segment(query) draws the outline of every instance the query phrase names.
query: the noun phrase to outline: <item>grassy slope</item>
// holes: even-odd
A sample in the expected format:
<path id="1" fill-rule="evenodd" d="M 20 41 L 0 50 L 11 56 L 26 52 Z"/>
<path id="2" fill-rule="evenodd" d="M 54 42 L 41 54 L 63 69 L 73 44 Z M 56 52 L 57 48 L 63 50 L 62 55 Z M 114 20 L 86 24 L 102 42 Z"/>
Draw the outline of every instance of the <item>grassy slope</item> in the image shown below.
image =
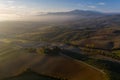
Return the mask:
<path id="1" fill-rule="evenodd" d="M 41 75 L 30 70 L 27 70 L 27 71 L 23 73 L 20 75 L 13 77 L 11 77 L 3 80 L 59 80 L 48 76 Z"/>
<path id="2" fill-rule="evenodd" d="M 120 76 L 119 78 L 120 73 L 120 69 L 119 66 L 120 68 L 120 63 L 113 60 L 109 59 L 98 58 L 97 56 L 93 56 L 92 58 L 86 56 L 78 53 L 65 50 L 64 53 L 66 55 L 78 60 L 81 60 L 87 63 L 97 67 L 98 68 L 99 68 L 104 71 L 109 75 L 110 80 L 120 80 Z"/>
<path id="3" fill-rule="evenodd" d="M 100 80 L 98 79 L 106 80 L 106 78 L 105 74 L 102 73 L 93 68 L 82 63 L 73 59 L 71 59 L 64 57 L 59 56 L 57 57 L 48 56 L 40 55 L 32 53 L 28 53 L 23 49 L 15 45 L 4 45 L 0 50 L 0 79 L 7 78 L 14 76 L 17 76 L 21 74 L 29 68 L 30 68 L 34 71 L 41 74 L 50 76 L 55 77 L 68 78 L 66 79 L 73 80 L 81 80 L 79 79 L 88 80 Z M 94 76 L 95 75 L 97 76 Z"/>
<path id="4" fill-rule="evenodd" d="M 111 48 L 118 48 L 120 47 L 119 38 L 119 30 L 116 34 L 116 31 L 111 33 L 111 29 L 109 30 L 106 29 L 106 30 L 102 28 L 100 32 L 99 31 L 95 31 L 95 34 L 94 31 L 86 31 L 86 30 L 81 32 L 81 30 L 75 31 L 72 32 L 70 27 L 67 31 L 65 28 L 59 29 L 58 28 L 54 29 L 52 27 L 52 31 L 51 28 L 49 31 L 49 29 L 45 32 L 46 31 L 42 31 L 45 33 L 40 34 L 42 33 L 38 31 L 38 33 L 34 34 L 29 34 L 29 32 L 26 36 L 24 33 L 23 37 L 27 38 L 28 40 L 30 39 L 38 41 L 41 40 L 41 37 L 42 37 L 43 41 L 45 37 L 46 39 L 45 40 L 53 39 L 51 40 L 54 41 L 62 41 L 67 40 L 65 41 L 73 40 L 71 41 L 75 40 L 76 44 L 81 45 L 81 43 L 88 41 L 88 44 L 90 43 L 90 44 L 96 41 L 97 41 L 94 46 L 100 45 L 99 44 L 99 43 L 104 41 L 105 38 L 106 40 L 105 44 L 101 45 L 100 48 L 102 47 L 103 48 L 108 46 L 110 41 L 114 42 L 114 46 Z M 40 61 L 46 57 L 41 57 L 43 58 L 36 56 L 31 55 L 33 54 L 29 54 L 23 51 L 24 50 L 18 50 L 9 48 L 3 49 L 5 48 L 1 49 L 1 54 L 3 54 L 4 55 L 0 55 L 0 72 L 3 72 L 0 75 L 2 77 L 6 77 L 13 76 L 17 75 L 21 73 L 34 63 L 36 63 L 36 65 L 38 65 L 38 69 L 40 67 L 39 64 L 40 65 L 39 61 Z M 113 27 L 117 26 L 120 24 L 116 25 L 116 22 L 112 24 L 113 20 L 116 20 L 118 23 L 119 21 L 120 20 L 111 18 L 110 21 L 106 20 L 104 23 L 104 19 L 99 21 L 99 18 L 97 22 L 93 20 L 92 22 L 84 25 L 81 25 L 83 27 L 93 27 L 93 25 L 97 26 L 102 27 L 106 26 L 107 27 L 112 27 L 112 29 L 114 29 Z M 45 72 L 50 74 L 51 73 L 56 76 L 60 75 L 55 73 L 54 72 L 56 72 L 59 67 L 59 66 L 57 66 L 54 64 L 60 63 L 61 65 L 65 65 L 67 61 L 68 64 L 70 60 L 62 59 L 61 61 L 61 58 L 56 59 L 52 58 L 48 58 L 47 60 L 51 60 L 45 63 L 44 67 L 46 71 L 48 66 L 49 65 L 53 67 L 58 67 L 57 69 L 55 68 L 52 71 L 54 71 L 53 74 L 50 69 L 50 72 Z M 76 24 L 73 23 L 72 27 L 78 27 L 80 26 L 79 20 Z M 80 64 L 75 61 L 75 62 L 70 63 L 69 65 L 71 66 L 71 64 L 74 65 L 78 65 L 74 67 L 80 66 Z M 87 73 L 92 73 L 90 72 L 82 71 L 85 72 L 87 72 L 82 74 L 87 74 L 89 76 Z M 71 24 L 66 25 L 69 27 Z M 73 74 L 68 74 L 68 76 L 71 75 Z M 34 69 L 35 66 L 31 68 Z M 106 34 L 101 34 L 101 33 L 105 33 Z M 65 66 L 60 66 L 60 67 L 64 67 Z M 30 62 L 32 59 L 32 63 Z M 51 65 L 53 62 L 53 66 Z M 93 70 L 93 74 L 95 74 L 94 72 Z M 62 75 L 63 77 L 66 75 Z M 89 42 L 89 40 L 90 40 L 92 41 Z M 87 21 L 88 23 L 89 21 L 89 20 Z M 86 22 L 86 21 L 84 22 L 85 24 Z M 94 24 L 96 23 L 97 23 L 96 25 Z M 119 28 L 118 26 L 117 30 Z M 62 71 L 61 68 L 60 71 Z M 85 78 L 87 78 L 86 75 Z M 94 75 L 93 79 L 95 77 Z M 80 40 L 83 39 L 82 41 Z M 68 65 L 67 68 L 68 70 Z M 65 69 L 66 71 L 66 66 Z M 105 22 L 105 26 L 104 24 Z M 93 35 L 94 33 L 94 37 Z M 27 37 L 28 35 L 28 39 Z M 85 43 L 84 45 L 86 45 Z M 24 53 L 24 57 L 23 55 Z M 89 71 L 89 69 L 87 70 Z M 77 76 L 76 74 L 75 76 Z M 107 21 L 109 22 L 106 22 Z M 107 32 L 109 33 L 106 33 Z M 85 34 L 82 34 L 83 33 Z M 63 39 L 65 40 L 62 40 Z M 8 54 L 9 53 L 11 54 Z M 62 63 L 63 62 L 65 63 Z M 45 66 L 46 65 L 46 68 Z M 57 70 L 54 70 L 55 69 Z"/>
<path id="5" fill-rule="evenodd" d="M 89 48 L 92 45 L 94 45 L 94 48 L 105 49 L 119 49 L 120 47 L 120 41 L 119 43 L 120 37 L 120 27 L 119 27 L 112 26 L 108 28 L 104 28 L 96 29 L 98 28 L 90 29 L 82 29 L 84 30 L 79 29 L 67 28 L 53 27 L 46 29 L 42 29 L 44 30 L 36 32 L 21 34 L 23 35 L 19 35 L 19 38 L 21 38 L 21 37 L 28 40 L 38 41 L 42 40 L 43 41 L 60 42 L 69 42 L 75 45 L 83 46 L 85 47 L 86 45 L 90 45 Z"/>
<path id="6" fill-rule="evenodd" d="M 95 69 L 94 68 L 87 65 L 83 63 L 67 57 L 58 56 L 54 57 L 49 56 L 45 56 L 41 61 L 41 62 L 38 63 L 33 66 L 32 65 L 32 70 L 36 71 L 38 73 L 42 74 L 46 74 L 50 76 L 53 76 L 58 78 L 59 77 L 70 80 L 107 80 L 107 79 L 104 73 L 101 72 Z"/>
<path id="7" fill-rule="evenodd" d="M 0 79 L 3 78 L 17 75 L 24 71 L 24 69 L 25 71 L 27 67 L 33 63 L 31 62 L 35 62 L 30 60 L 37 58 L 36 57 L 28 53 L 21 48 L 17 46 L 10 44 L 11 45 L 6 45 L 1 47 L 0 52 L 0 73 L 1 71 L 0 75 Z"/>

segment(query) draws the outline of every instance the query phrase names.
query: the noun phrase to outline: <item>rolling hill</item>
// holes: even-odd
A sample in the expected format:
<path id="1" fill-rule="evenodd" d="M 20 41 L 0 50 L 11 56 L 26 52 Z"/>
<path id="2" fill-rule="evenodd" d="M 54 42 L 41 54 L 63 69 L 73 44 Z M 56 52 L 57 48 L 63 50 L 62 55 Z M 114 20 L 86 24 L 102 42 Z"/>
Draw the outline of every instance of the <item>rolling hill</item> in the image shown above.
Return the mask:
<path id="1" fill-rule="evenodd" d="M 93 20 L 88 19 L 78 20 L 73 22 L 69 22 L 65 24 L 65 23 L 60 25 L 56 25 L 49 27 L 46 26 L 44 29 L 39 29 L 38 31 L 27 33 L 20 34 L 19 37 L 26 39 L 32 40 L 35 41 L 42 41 L 40 40 L 46 41 L 63 42 L 73 42 L 77 44 L 75 45 L 79 45 L 84 46 L 88 44 L 88 45 L 90 44 L 94 44 L 95 49 L 96 48 L 109 49 L 116 49 L 120 48 L 119 38 L 120 36 L 119 29 L 120 31 L 120 22 L 119 24 L 120 20 L 120 16 L 118 15 L 106 15 L 108 16 L 104 16 L 97 18 L 91 19 Z M 111 44 L 112 42 L 113 44 L 113 45 Z M 103 43 L 100 43 L 101 42 Z"/>
<path id="2" fill-rule="evenodd" d="M 120 74 L 117 66 L 119 66 L 120 44 L 120 15 L 118 14 L 107 14 L 94 11 L 88 11 L 74 10 L 67 12 L 49 13 L 45 16 L 49 15 L 62 16 L 65 18 L 64 15 L 71 16 L 73 17 L 66 21 L 60 21 L 62 22 L 57 21 L 53 23 L 51 22 L 46 23 L 32 22 L 3 22 L 1 26 L 5 26 L 2 31 L 1 29 L 0 32 L 0 64 L 0 73 L 0 79 L 11 80 L 18 80 L 22 78 L 29 79 L 28 76 L 32 75 L 33 77 L 34 78 L 39 79 L 44 78 L 50 80 L 47 78 L 51 77 L 57 79 L 80 80 L 107 80 L 108 75 L 110 76 L 111 80 L 119 80 L 118 74 L 119 75 Z M 67 56 L 63 55 L 59 56 L 49 56 L 37 54 L 33 52 L 34 53 L 30 53 L 25 49 L 28 48 L 32 49 L 31 48 L 35 49 L 40 47 L 42 41 L 44 46 L 44 42 L 52 44 L 56 44 L 57 43 L 66 45 L 70 47 L 74 47 L 78 49 L 80 49 L 79 54 L 69 53 L 71 52 L 67 53 L 69 55 Z M 90 57 L 89 58 L 88 62 L 87 60 L 83 62 L 82 63 L 81 58 L 77 60 L 75 59 L 80 57 L 80 53 L 81 53 L 85 56 L 86 56 Z M 96 68 L 85 63 L 84 62 L 85 62 L 98 67 L 98 68 L 102 66 L 105 69 L 106 73 L 105 73 L 99 69 Z M 92 55 L 88 54 L 92 53 Z M 110 65 L 113 64 L 114 62 L 114 65 Z M 115 61 L 118 60 L 118 62 Z"/>
<path id="3" fill-rule="evenodd" d="M 4 44 L 4 46 L 1 46 L 0 55 L 0 74 L 0 79 L 3 80 L 19 80 L 24 79 L 29 80 L 31 78 L 32 80 L 35 79 L 45 79 L 45 80 L 50 78 L 50 80 L 64 79 L 73 80 L 78 80 L 83 79 L 88 80 L 92 79 L 90 80 L 107 80 L 107 74 L 102 71 L 81 61 L 76 60 L 72 58 L 62 55 L 56 56 L 52 56 L 41 54 L 34 53 L 30 53 L 20 46 L 18 45 L 19 46 L 12 44 Z M 28 78 L 29 75 L 33 75 L 32 76 Z M 30 73 L 29 71 L 30 69 Z M 97 76 L 94 76 L 95 75 Z"/>
<path id="4" fill-rule="evenodd" d="M 14 60 L 11 60 L 9 56 L 8 60 L 9 58 L 10 60 L 6 62 L 5 60 L 3 64 L 2 62 L 0 72 L 2 69 L 2 74 L 0 74 L 2 77 L 0 78 L 7 78 L 5 77 L 9 78 L 7 80 L 17 79 L 17 80 L 19 79 L 19 75 L 21 75 L 21 78 L 23 74 L 24 76 L 24 72 L 26 72 L 26 70 L 30 68 L 33 71 L 41 75 L 49 76 L 59 79 L 59 78 L 63 79 L 74 80 L 81 80 L 83 79 L 88 80 L 92 79 L 90 80 L 107 80 L 107 77 L 105 73 L 93 67 L 73 59 L 73 60 L 66 57 L 58 56 L 59 57 L 43 56 L 29 54 L 25 54 L 24 56 L 19 54 L 19 57 L 10 57 Z M 36 78 L 34 76 L 36 76 L 41 77 L 39 76 L 34 74 L 34 75 L 31 79 L 32 79 Z M 22 78 L 25 79 L 27 78 L 27 77 L 27 75 Z M 9 65 L 8 67 L 5 65 Z M 18 55 L 17 53 L 16 55 Z M 97 76 L 94 76 L 95 75 Z"/>

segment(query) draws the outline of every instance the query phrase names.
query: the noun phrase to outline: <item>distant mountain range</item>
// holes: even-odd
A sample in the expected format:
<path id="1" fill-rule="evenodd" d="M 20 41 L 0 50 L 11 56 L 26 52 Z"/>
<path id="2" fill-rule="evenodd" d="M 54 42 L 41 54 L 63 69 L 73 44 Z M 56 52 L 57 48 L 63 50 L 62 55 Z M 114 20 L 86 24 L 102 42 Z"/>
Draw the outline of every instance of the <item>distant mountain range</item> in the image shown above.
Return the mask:
<path id="1" fill-rule="evenodd" d="M 116 13 L 112 14 L 114 13 L 106 13 L 97 11 L 83 10 L 79 10 L 77 9 L 75 10 L 63 12 L 50 12 L 42 14 L 40 13 L 41 14 L 36 16 L 47 16 L 51 18 L 51 16 L 54 20 L 54 17 L 57 17 L 57 19 L 60 19 L 62 16 L 63 20 L 67 18 L 65 17 L 69 18 L 66 20 L 70 21 L 68 20 L 78 20 L 83 19 L 96 18 L 108 16 L 118 15 L 118 13 L 114 14 Z"/>
<path id="2" fill-rule="evenodd" d="M 47 16 L 74 16 L 72 15 L 77 16 L 98 16 L 111 15 L 119 15 L 120 13 L 106 13 L 98 11 L 87 10 L 83 10 L 75 9 L 75 10 L 63 12 L 47 12 L 49 13 L 45 12 L 40 12 L 39 15 L 36 16 L 44 16 L 42 15 Z"/>
<path id="3" fill-rule="evenodd" d="M 98 11 L 86 10 L 80 10 L 76 9 L 76 10 L 61 12 L 45 12 L 47 13 L 43 12 L 40 12 L 36 15 L 39 21 L 48 22 L 56 23 L 65 22 L 73 21 L 77 20 L 81 20 L 86 19 L 86 20 L 91 19 L 89 20 L 102 17 L 106 17 L 106 16 L 110 17 L 115 15 L 119 15 L 119 13 L 106 13 Z"/>
<path id="4" fill-rule="evenodd" d="M 97 11 L 82 10 L 76 10 L 78 9 L 66 12 L 56 12 L 46 14 L 48 15 L 77 15 L 81 16 L 79 15 L 84 16 L 88 16 L 95 15 L 93 16 L 97 15 L 101 15 L 105 14 Z"/>

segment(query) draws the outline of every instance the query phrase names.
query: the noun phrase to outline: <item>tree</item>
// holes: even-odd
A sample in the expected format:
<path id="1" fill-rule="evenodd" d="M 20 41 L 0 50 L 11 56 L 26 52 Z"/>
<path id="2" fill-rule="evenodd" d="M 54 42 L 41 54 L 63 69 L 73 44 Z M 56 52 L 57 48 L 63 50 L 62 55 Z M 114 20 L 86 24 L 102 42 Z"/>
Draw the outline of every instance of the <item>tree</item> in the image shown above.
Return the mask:
<path id="1" fill-rule="evenodd" d="M 44 53 L 50 55 L 59 55 L 59 54 L 61 50 L 59 47 L 56 46 L 51 48 L 46 48 L 44 49 Z"/>

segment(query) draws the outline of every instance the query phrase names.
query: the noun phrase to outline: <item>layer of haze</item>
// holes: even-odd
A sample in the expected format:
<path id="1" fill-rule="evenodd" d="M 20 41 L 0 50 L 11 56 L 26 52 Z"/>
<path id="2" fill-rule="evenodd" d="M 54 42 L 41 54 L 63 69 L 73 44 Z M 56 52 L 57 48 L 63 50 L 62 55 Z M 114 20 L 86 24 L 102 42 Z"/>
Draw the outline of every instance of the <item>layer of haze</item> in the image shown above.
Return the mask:
<path id="1" fill-rule="evenodd" d="M 39 21 L 44 20 L 42 21 L 49 19 L 47 20 L 51 20 L 51 18 L 55 20 L 58 19 L 62 20 L 64 17 L 64 19 L 68 19 L 71 18 L 67 16 L 63 16 L 55 17 L 53 18 L 53 16 L 46 17 L 41 16 L 37 16 L 35 15 L 46 14 L 48 12 L 61 12 L 70 11 L 75 9 L 84 10 L 89 10 L 107 12 L 114 12 L 112 13 L 120 12 L 120 5 L 119 7 L 120 0 L 0 0 L 0 21 L 4 21 L 9 20 L 9 21 L 13 20 L 22 21 Z"/>

